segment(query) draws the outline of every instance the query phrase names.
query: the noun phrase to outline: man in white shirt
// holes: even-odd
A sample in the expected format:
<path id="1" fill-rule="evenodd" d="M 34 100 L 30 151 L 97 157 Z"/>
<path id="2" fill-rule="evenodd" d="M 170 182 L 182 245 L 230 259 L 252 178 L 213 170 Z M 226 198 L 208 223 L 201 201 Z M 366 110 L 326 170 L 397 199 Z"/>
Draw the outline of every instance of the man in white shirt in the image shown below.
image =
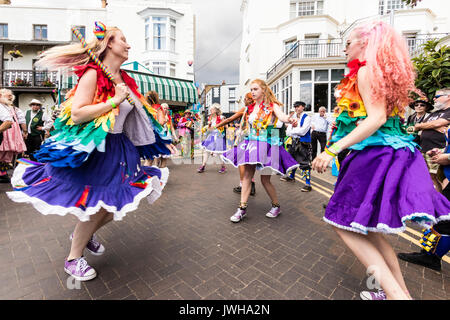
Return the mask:
<path id="1" fill-rule="evenodd" d="M 29 155 L 31 160 L 35 160 L 32 154 L 39 149 L 41 145 L 44 138 L 43 136 L 45 132 L 45 137 L 49 137 L 49 132 L 53 125 L 53 121 L 51 119 L 46 113 L 41 110 L 42 104 L 38 99 L 33 99 L 30 103 L 31 110 L 27 110 L 25 117 L 28 130 L 26 137 L 27 152 Z"/>
<path id="2" fill-rule="evenodd" d="M 305 180 L 306 184 L 301 190 L 303 192 L 308 192 L 312 190 L 310 181 L 311 163 L 312 159 L 311 158 L 312 149 L 311 144 L 311 117 L 307 115 L 304 111 L 306 104 L 300 101 L 294 103 L 295 112 L 293 116 L 298 119 L 297 123 L 295 127 L 291 124 L 288 125 L 286 131 L 286 135 L 292 137 L 292 143 L 288 150 L 291 155 L 300 165 L 301 175 Z M 289 176 L 282 177 L 281 180 L 286 181 L 295 181 L 295 174 L 296 170 L 292 170 Z"/>
<path id="3" fill-rule="evenodd" d="M 312 118 L 312 133 L 311 137 L 312 149 L 312 160 L 317 156 L 317 151 L 318 141 L 320 144 L 321 150 L 322 152 L 325 148 L 327 140 L 327 133 L 331 123 L 330 119 L 327 118 L 326 112 L 326 108 L 322 106 L 319 109 L 319 114 L 314 115 Z"/>

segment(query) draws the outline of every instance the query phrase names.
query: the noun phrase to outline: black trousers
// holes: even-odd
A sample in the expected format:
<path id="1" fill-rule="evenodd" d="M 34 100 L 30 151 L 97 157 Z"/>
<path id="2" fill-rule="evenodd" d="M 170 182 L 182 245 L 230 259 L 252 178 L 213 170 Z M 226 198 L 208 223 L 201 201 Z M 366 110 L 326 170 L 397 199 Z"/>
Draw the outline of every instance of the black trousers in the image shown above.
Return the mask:
<path id="1" fill-rule="evenodd" d="M 316 159 L 315 158 L 317 155 L 317 142 L 319 142 L 321 147 L 321 151 L 323 152 L 325 148 L 327 140 L 325 131 L 323 132 L 312 131 L 311 139 L 312 147 L 312 159 Z"/>
<path id="2" fill-rule="evenodd" d="M 299 164 L 299 168 L 302 170 L 310 170 L 311 168 L 311 154 L 312 152 L 311 143 L 307 142 L 300 142 L 298 138 L 293 138 L 292 143 L 289 147 L 288 151 L 291 155 L 297 162 Z"/>
<path id="3" fill-rule="evenodd" d="M 450 221 L 446 221 L 444 220 L 439 222 L 433 226 L 434 229 L 441 234 L 450 235 Z M 449 200 L 450 200 L 450 184 L 449 182 L 442 192 L 445 197 Z"/>
<path id="4" fill-rule="evenodd" d="M 30 157 L 31 160 L 36 161 L 36 160 L 33 155 L 33 153 L 39 149 L 42 143 L 42 139 L 41 135 L 39 135 L 33 136 L 29 134 L 25 142 L 26 144 L 27 149 L 27 153 Z"/>

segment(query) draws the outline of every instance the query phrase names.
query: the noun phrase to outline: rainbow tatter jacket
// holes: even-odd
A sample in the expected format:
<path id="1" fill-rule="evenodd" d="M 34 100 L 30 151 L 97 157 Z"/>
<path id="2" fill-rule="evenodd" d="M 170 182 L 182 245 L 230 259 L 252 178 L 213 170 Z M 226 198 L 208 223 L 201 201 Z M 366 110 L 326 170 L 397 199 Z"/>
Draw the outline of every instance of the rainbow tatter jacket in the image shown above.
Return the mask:
<path id="1" fill-rule="evenodd" d="M 337 128 L 333 129 L 332 137 L 329 142 L 329 145 L 340 140 L 356 128 L 360 122 L 367 118 L 367 112 L 358 90 L 357 77 L 358 70 L 367 63 L 365 61 L 361 62 L 356 58 L 348 63 L 350 71 L 336 88 L 335 93 L 340 111 L 339 115 L 336 120 Z M 360 142 L 353 145 L 348 149 L 358 150 L 362 150 L 366 147 L 371 146 L 388 146 L 395 149 L 404 148 L 409 148 L 413 153 L 418 145 L 413 142 L 414 137 L 408 134 L 405 130 L 402 124 L 405 116 L 395 106 L 385 124 L 378 129 L 374 134 Z"/>
<path id="2" fill-rule="evenodd" d="M 41 162 L 49 163 L 56 167 L 79 167 L 95 149 L 101 152 L 105 152 L 105 139 L 109 131 L 114 128 L 115 118 L 119 108 L 114 109 L 88 122 L 76 125 L 71 118 L 71 109 L 74 95 L 77 89 L 77 85 L 67 95 L 67 100 L 61 104 L 61 112 L 54 124 L 55 129 L 52 134 L 35 154 L 36 159 Z M 142 106 L 133 108 L 128 116 L 124 126 L 123 131 L 135 146 L 143 146 L 155 143 L 155 134 L 159 135 L 163 141 L 170 141 L 165 130 L 156 120 L 156 110 L 150 106 L 143 95 L 138 92 L 136 83 L 125 71 L 121 70 L 122 79 L 138 99 Z M 92 104 L 106 102 L 108 97 L 113 97 L 115 92 L 113 83 L 107 78 L 99 67 L 92 62 L 86 65 L 75 67 L 75 72 L 79 79 L 90 68 L 97 70 L 97 91 Z"/>

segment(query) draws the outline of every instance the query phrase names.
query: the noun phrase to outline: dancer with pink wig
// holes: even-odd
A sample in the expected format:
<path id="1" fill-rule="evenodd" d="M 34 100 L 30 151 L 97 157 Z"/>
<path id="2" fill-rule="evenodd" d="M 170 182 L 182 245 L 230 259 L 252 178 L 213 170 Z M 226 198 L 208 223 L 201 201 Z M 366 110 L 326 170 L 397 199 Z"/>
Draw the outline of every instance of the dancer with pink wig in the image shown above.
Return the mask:
<path id="1" fill-rule="evenodd" d="M 414 85 L 415 73 L 410 59 L 406 42 L 392 27 L 382 22 L 373 22 L 355 27 L 347 40 L 345 50 L 350 71 L 337 87 L 339 96 L 337 102 L 341 111 L 337 119 L 337 129 L 331 140 L 334 144 L 328 147 L 313 162 L 312 167 L 320 173 L 324 172 L 333 158 L 341 151 L 347 148 L 351 150 L 343 162 L 334 193 L 326 209 L 324 220 L 332 225 L 339 236 L 368 270 L 372 270 L 379 287 L 379 292 L 361 291 L 361 298 L 367 300 L 402 299 L 411 299 L 403 278 L 395 252 L 382 235 L 402 232 L 405 228 L 405 222 L 409 220 L 424 224 L 433 224 L 439 221 L 450 219 L 450 202 L 434 189 L 425 161 L 411 135 L 407 134 L 401 125 L 406 106 L 411 102 L 409 96 L 410 91 L 418 92 Z"/>

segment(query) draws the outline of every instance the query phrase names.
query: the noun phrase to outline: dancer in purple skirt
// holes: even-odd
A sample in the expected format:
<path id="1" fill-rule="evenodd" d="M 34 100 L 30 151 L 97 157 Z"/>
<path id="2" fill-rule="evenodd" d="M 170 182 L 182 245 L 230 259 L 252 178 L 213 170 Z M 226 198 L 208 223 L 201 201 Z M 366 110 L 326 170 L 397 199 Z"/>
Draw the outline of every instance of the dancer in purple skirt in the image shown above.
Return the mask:
<path id="1" fill-rule="evenodd" d="M 411 102 L 409 96 L 410 91 L 418 92 L 414 85 L 415 74 L 405 39 L 390 26 L 382 22 L 371 22 L 356 27 L 347 39 L 345 52 L 350 70 L 337 89 L 339 97 L 337 101 L 341 111 L 337 119 L 337 130 L 332 138 L 333 145 L 329 146 L 313 162 L 312 167 L 320 173 L 324 172 L 333 158 L 341 151 L 349 147 L 351 151 L 342 163 L 334 193 L 326 209 L 324 220 L 332 225 L 337 233 L 365 267 L 374 271 L 373 275 L 379 285 L 379 291 L 375 293 L 367 291 L 361 292 L 361 298 L 369 300 L 394 299 L 411 299 L 403 278 L 395 252 L 381 233 L 398 233 L 405 230 L 405 222 L 409 220 L 424 224 L 433 224 L 439 221 L 450 219 L 450 202 L 441 194 L 435 190 L 424 159 L 413 140 L 413 136 L 407 134 L 401 125 L 405 107 Z"/>
<path id="2" fill-rule="evenodd" d="M 280 137 L 280 129 L 283 123 L 291 123 L 294 127 L 297 126 L 297 121 L 282 112 L 280 106 L 282 105 L 275 97 L 273 93 L 263 80 L 258 79 L 251 81 L 250 88 L 255 104 L 255 105 L 248 108 L 253 110 L 248 118 L 249 132 L 245 140 L 222 155 L 222 159 L 236 167 L 244 166 L 245 168 L 241 192 L 241 200 L 238 208 L 236 212 L 229 220 L 236 223 L 241 221 L 246 216 L 247 208 L 247 203 L 251 190 L 251 182 L 256 170 L 260 171 L 261 175 L 261 181 L 272 202 L 271 210 L 265 215 L 269 218 L 276 218 L 281 212 L 280 206 L 275 188 L 270 180 L 272 173 L 278 173 L 283 174 L 299 166 L 297 162 L 283 147 L 283 137 Z"/>
<path id="3" fill-rule="evenodd" d="M 222 122 L 225 118 L 221 114 L 220 105 L 216 103 L 211 106 L 211 114 L 208 119 L 207 128 L 207 136 L 201 144 L 201 148 L 206 151 L 201 167 L 196 171 L 199 173 L 203 173 L 205 170 L 206 164 L 210 154 L 212 155 L 221 154 L 226 151 L 227 147 L 226 144 L 225 129 L 224 127 L 216 128 L 217 125 Z M 226 167 L 224 163 L 223 163 L 219 173 L 226 173 Z"/>
<path id="4" fill-rule="evenodd" d="M 136 83 L 120 67 L 128 58 L 129 46 L 122 32 L 116 27 L 104 27 L 102 32 L 96 32 L 96 38 L 88 43 L 88 47 L 97 55 L 115 78 L 114 84 L 97 64 L 92 62 L 85 48 L 78 44 L 53 48 L 45 52 L 39 64 L 50 69 L 73 67 L 79 77 L 78 85 L 68 94 L 68 99 L 63 103 L 61 115 L 56 119 L 54 133 L 36 154 L 37 160 L 45 163 L 34 162 L 23 160 L 13 173 L 12 181 L 15 191 L 6 193 L 13 201 L 29 203 L 42 214 L 74 215 L 80 220 L 70 236 L 71 248 L 64 267 L 65 272 L 81 282 L 95 278 L 97 273 L 87 262 L 83 255 L 85 247 L 91 254 L 102 255 L 106 248 L 96 240 L 95 232 L 112 220 L 122 220 L 127 213 L 137 209 L 141 199 L 146 198 L 151 203 L 160 196 L 168 177 L 168 169 L 159 169 L 155 167 L 141 167 L 139 153 L 136 146 L 151 146 L 155 141 L 149 106 L 144 97 L 138 92 Z M 131 102 L 125 99 L 128 94 L 132 98 Z"/>

